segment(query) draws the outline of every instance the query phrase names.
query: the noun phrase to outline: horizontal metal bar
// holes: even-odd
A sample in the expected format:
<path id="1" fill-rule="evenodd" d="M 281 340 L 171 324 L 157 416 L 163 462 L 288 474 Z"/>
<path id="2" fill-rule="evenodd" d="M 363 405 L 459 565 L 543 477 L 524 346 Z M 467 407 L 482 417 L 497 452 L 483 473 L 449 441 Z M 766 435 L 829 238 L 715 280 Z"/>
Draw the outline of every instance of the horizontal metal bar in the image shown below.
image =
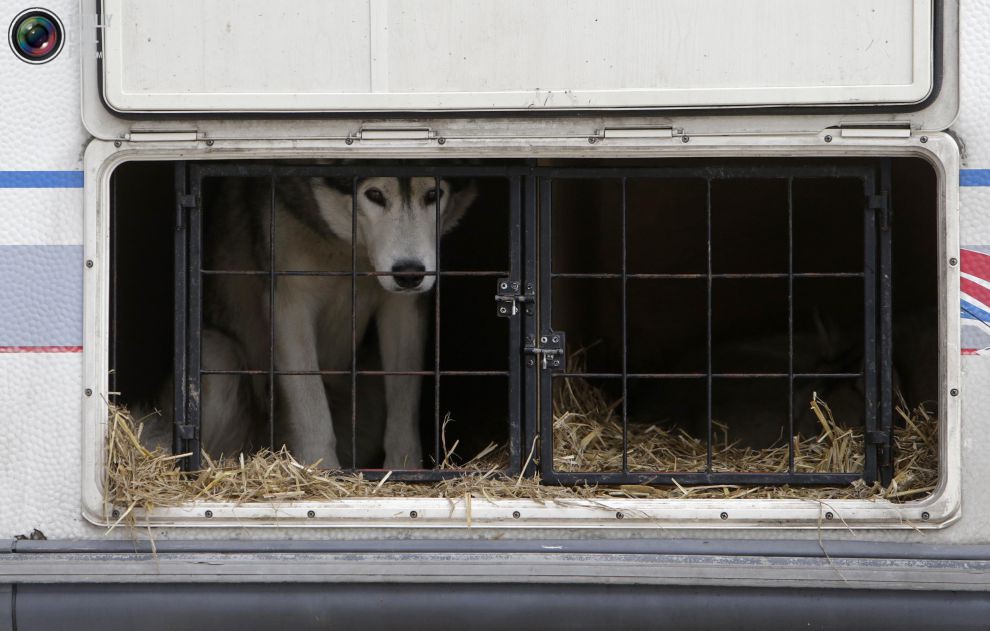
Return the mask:
<path id="1" fill-rule="evenodd" d="M 862 479 L 862 473 L 777 473 L 733 472 L 672 472 L 668 473 L 652 472 L 556 472 L 547 467 L 541 479 L 547 483 L 562 485 L 601 484 L 599 485 L 654 484 L 674 486 L 674 480 L 681 485 L 775 485 L 790 484 L 813 485 L 846 485 Z"/>
<path id="2" fill-rule="evenodd" d="M 554 179 L 624 178 L 673 179 L 780 179 L 793 178 L 822 179 L 839 178 L 864 179 L 862 168 L 854 165 L 763 165 L 759 166 L 717 165 L 690 167 L 532 167 L 521 165 L 510 165 L 483 167 L 458 165 L 394 166 L 373 164 L 325 165 L 285 165 L 270 163 L 239 164 L 235 163 L 208 163 L 193 165 L 194 173 L 201 177 L 349 177 L 353 178 L 388 177 L 471 177 L 504 178 L 522 175 L 532 175 Z"/>
<path id="3" fill-rule="evenodd" d="M 342 376 L 352 374 L 350 370 L 322 370 L 300 371 L 284 371 L 276 370 L 272 373 L 268 370 L 226 370 L 216 369 L 212 370 L 202 369 L 199 374 L 206 375 L 267 375 L 272 374 L 276 376 L 311 376 L 315 375 L 330 376 Z M 477 371 L 455 370 L 440 370 L 439 376 L 491 377 L 506 377 L 510 376 L 510 371 L 481 370 Z M 393 371 L 371 370 L 359 370 L 354 373 L 359 376 L 434 376 L 436 371 Z"/>
<path id="4" fill-rule="evenodd" d="M 863 272 L 796 272 L 792 274 L 783 273 L 713 273 L 710 278 L 717 279 L 773 279 L 802 278 L 863 278 Z M 704 273 L 627 273 L 624 278 L 631 279 L 669 279 L 673 280 L 682 279 L 707 279 L 708 275 Z M 561 278 L 616 279 L 622 279 L 623 275 L 619 273 L 552 272 L 550 276 L 554 279 Z"/>
<path id="5" fill-rule="evenodd" d="M 204 275 L 221 276 L 298 276 L 321 277 L 352 277 L 352 272 L 348 271 L 318 271 L 292 270 L 271 272 L 263 270 L 210 270 L 204 269 L 199 271 Z M 508 275 L 508 271 L 473 271 L 459 270 L 453 271 L 441 270 L 439 271 L 413 271 L 403 272 L 381 271 L 360 271 L 353 274 L 359 277 L 408 276 L 434 276 L 439 275 L 445 277 L 503 277 Z"/>
<path id="6" fill-rule="evenodd" d="M 708 377 L 708 372 L 693 372 L 689 373 L 625 373 L 628 378 L 651 379 L 687 379 L 704 378 Z M 716 373 L 710 374 L 714 378 L 738 379 L 755 378 L 783 379 L 791 377 L 790 373 Z M 553 379 L 566 378 L 583 378 L 608 379 L 621 378 L 623 373 L 595 372 L 562 372 L 552 374 Z M 792 374 L 796 378 L 825 378 L 829 379 L 858 378 L 864 376 L 863 372 L 849 373 L 804 373 L 796 372 Z"/>

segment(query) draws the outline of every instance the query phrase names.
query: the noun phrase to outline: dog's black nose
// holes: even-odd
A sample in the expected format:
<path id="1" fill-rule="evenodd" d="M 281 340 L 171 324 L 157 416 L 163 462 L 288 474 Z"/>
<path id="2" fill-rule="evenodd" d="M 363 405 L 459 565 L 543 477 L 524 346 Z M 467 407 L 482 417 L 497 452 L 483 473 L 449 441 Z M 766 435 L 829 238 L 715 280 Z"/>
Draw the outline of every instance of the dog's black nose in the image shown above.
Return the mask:
<path id="1" fill-rule="evenodd" d="M 423 272 L 425 271 L 424 265 L 417 261 L 408 260 L 404 260 L 396 263 L 391 270 L 395 275 L 393 277 L 397 285 L 403 289 L 413 289 L 419 286 L 422 282 L 424 278 Z"/>

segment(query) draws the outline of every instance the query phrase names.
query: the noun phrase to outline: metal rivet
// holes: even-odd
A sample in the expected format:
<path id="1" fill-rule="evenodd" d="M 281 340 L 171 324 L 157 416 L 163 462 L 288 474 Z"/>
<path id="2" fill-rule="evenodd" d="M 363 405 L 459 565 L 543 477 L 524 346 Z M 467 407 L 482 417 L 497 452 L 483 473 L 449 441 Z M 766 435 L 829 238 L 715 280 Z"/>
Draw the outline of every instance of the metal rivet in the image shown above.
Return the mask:
<path id="1" fill-rule="evenodd" d="M 206 510 L 205 513 L 204 512 L 206 518 L 212 518 L 213 516 L 213 512 L 210 510 Z"/>
<path id="2" fill-rule="evenodd" d="M 311 518 L 315 518 L 316 514 L 315 511 L 311 510 L 310 509 L 307 513 L 307 517 L 313 519 Z"/>
<path id="3" fill-rule="evenodd" d="M 922 143 L 926 143 L 928 142 L 928 138 L 927 136 L 923 136 L 920 138 L 920 142 Z"/>
<path id="4" fill-rule="evenodd" d="M 501 314 L 505 314 L 507 313 L 507 309 L 504 307 L 500 307 L 499 309 L 499 313 Z"/>
<path id="5" fill-rule="evenodd" d="M 559 342 L 560 340 L 559 336 L 558 335 L 554 335 L 551 340 L 555 343 Z"/>
<path id="6" fill-rule="evenodd" d="M 353 138 L 346 138 L 345 140 L 345 144 L 348 145 L 352 145 L 354 141 L 353 142 Z"/>
<path id="7" fill-rule="evenodd" d="M 527 365 L 530 366 L 534 366 L 535 364 L 535 360 L 531 359 L 528 359 L 527 361 Z"/>
<path id="8" fill-rule="evenodd" d="M 521 517 L 521 513 L 519 511 L 515 511 L 511 514 L 514 519 L 518 519 Z"/>
<path id="9" fill-rule="evenodd" d="M 831 135 L 827 135 L 824 137 L 824 141 L 827 143 L 828 143 L 832 142 L 833 138 Z"/>
<path id="10" fill-rule="evenodd" d="M 438 144 L 443 145 L 446 143 L 446 139 L 443 137 L 439 137 L 437 140 Z"/>
<path id="11" fill-rule="evenodd" d="M 115 140 L 114 143 L 113 143 L 116 148 L 118 148 L 122 146 L 122 141 L 118 140 Z"/>
<path id="12" fill-rule="evenodd" d="M 616 519 L 620 519 L 618 520 L 624 519 L 624 514 L 621 512 L 617 512 L 615 516 L 616 516 Z"/>
<path id="13" fill-rule="evenodd" d="M 506 289 L 508 288 L 508 284 L 504 282 L 500 283 L 500 288 L 502 289 Z"/>
<path id="14" fill-rule="evenodd" d="M 728 513 L 726 512 L 721 512 L 720 514 L 720 518 L 723 520 L 727 520 L 728 518 Z"/>
<path id="15" fill-rule="evenodd" d="M 958 264 L 958 259 L 954 258 L 950 258 L 949 261 L 950 266 L 954 266 Z"/>
<path id="16" fill-rule="evenodd" d="M 418 518 L 418 512 L 414 510 L 415 511 L 410 511 L 409 516 L 414 519 L 417 518 Z"/>
<path id="17" fill-rule="evenodd" d="M 206 140 L 206 145 L 209 146 L 213 146 L 214 144 L 214 140 L 210 139 Z"/>
<path id="18" fill-rule="evenodd" d="M 588 143 L 591 144 L 595 144 L 598 142 L 598 138 L 596 137 L 589 137 L 588 139 Z"/>
<path id="19" fill-rule="evenodd" d="M 688 136 L 682 136 L 681 138 L 681 142 L 683 143 L 687 143 L 690 142 L 690 137 Z"/>
<path id="20" fill-rule="evenodd" d="M 955 388 L 952 388 L 950 391 L 950 395 L 953 396 L 958 396 L 959 392 L 959 390 Z"/>
<path id="21" fill-rule="evenodd" d="M 545 344 L 546 342 L 547 344 L 548 339 L 546 336 L 542 336 L 544 337 L 541 337 L 541 342 Z"/>
<path id="22" fill-rule="evenodd" d="M 87 397 L 92 396 L 93 392 L 94 391 L 90 388 L 86 388 L 84 392 Z"/>
<path id="23" fill-rule="evenodd" d="M 120 511 L 116 509 L 114 509 L 111 513 L 111 518 L 114 519 L 118 519 L 120 516 Z"/>
<path id="24" fill-rule="evenodd" d="M 553 363 L 553 364 L 555 367 L 559 367 L 560 366 L 560 362 L 559 360 L 555 360 Z"/>
<path id="25" fill-rule="evenodd" d="M 825 515 L 825 519 L 828 520 L 832 520 L 833 518 L 834 517 L 832 512 L 826 512 Z"/>
<path id="26" fill-rule="evenodd" d="M 87 268 L 92 268 L 94 265 L 94 261 L 92 260 L 87 260 L 85 264 Z"/>
<path id="27" fill-rule="evenodd" d="M 923 512 L 921 515 L 921 519 L 924 521 L 928 521 L 930 518 L 930 513 L 928 512 Z"/>
<path id="28" fill-rule="evenodd" d="M 526 283 L 527 290 L 531 291 L 532 289 L 533 291 L 533 283 L 529 282 Z"/>

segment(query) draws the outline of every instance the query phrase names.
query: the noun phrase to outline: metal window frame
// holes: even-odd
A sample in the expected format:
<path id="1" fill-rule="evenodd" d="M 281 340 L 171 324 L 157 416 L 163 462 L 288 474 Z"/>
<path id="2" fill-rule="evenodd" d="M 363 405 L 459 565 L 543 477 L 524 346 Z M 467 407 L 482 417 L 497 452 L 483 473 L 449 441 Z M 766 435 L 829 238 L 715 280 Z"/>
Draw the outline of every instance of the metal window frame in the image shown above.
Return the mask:
<path id="1" fill-rule="evenodd" d="M 165 139 L 143 142 L 93 140 L 84 154 L 84 256 L 95 263 L 83 273 L 84 309 L 83 387 L 92 390 L 92 395 L 80 393 L 82 427 L 80 512 L 92 525 L 109 526 L 111 508 L 103 489 L 108 399 L 112 392 L 108 375 L 110 267 L 110 175 L 123 163 L 133 161 L 396 158 L 511 158 L 525 155 L 535 158 L 701 158 L 710 160 L 739 157 L 768 159 L 912 157 L 928 162 L 937 180 L 935 207 L 938 234 L 939 392 L 940 425 L 939 485 L 928 495 L 901 503 L 863 499 L 819 501 L 741 498 L 730 500 L 694 498 L 647 499 L 605 498 L 558 503 L 503 499 L 471 503 L 435 498 L 366 498 L 328 502 L 259 503 L 247 505 L 199 500 L 177 508 L 134 509 L 141 525 L 202 529 L 205 525 L 241 529 L 294 526 L 308 528 L 356 528 L 385 533 L 394 527 L 423 529 L 441 536 L 446 529 L 487 528 L 492 532 L 594 528 L 604 536 L 615 530 L 655 531 L 656 527 L 713 530 L 843 529 L 920 530 L 945 528 L 962 518 L 962 383 L 958 320 L 959 268 L 950 261 L 959 254 L 959 147 L 949 133 L 932 132 L 903 138 L 830 136 L 834 141 L 825 143 L 826 132 L 807 135 L 743 134 L 693 135 L 689 144 L 677 139 L 622 139 L 588 143 L 587 137 L 521 138 L 449 138 L 441 152 L 415 141 L 393 141 L 364 146 L 332 138 L 308 140 L 253 140 L 242 138 L 192 143 Z M 836 520 L 824 521 L 825 510 L 835 511 Z"/>

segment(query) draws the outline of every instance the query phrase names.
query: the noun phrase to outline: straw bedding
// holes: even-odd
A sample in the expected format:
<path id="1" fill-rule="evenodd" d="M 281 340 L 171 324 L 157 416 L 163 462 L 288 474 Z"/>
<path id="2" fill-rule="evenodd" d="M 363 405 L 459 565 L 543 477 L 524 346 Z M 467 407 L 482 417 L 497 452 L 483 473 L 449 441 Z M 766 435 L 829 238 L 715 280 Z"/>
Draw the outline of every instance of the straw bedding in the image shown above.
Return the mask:
<path id="1" fill-rule="evenodd" d="M 407 483 L 388 479 L 372 482 L 358 473 L 331 471 L 296 461 L 286 449 L 260 452 L 214 462 L 204 454 L 205 469 L 189 474 L 179 471 L 178 460 L 184 456 L 145 449 L 141 444 L 142 419 L 133 419 L 125 408 L 110 405 L 105 485 L 109 503 L 120 510 L 117 522 L 128 519 L 134 509 L 176 506 L 198 500 L 244 503 L 281 503 L 297 500 L 317 501 L 347 498 L 411 497 L 556 500 L 613 497 L 668 498 L 812 498 L 816 499 L 883 498 L 895 501 L 915 500 L 934 489 L 937 479 L 937 418 L 923 405 L 910 409 L 901 398 L 896 408 L 903 425 L 895 429 L 895 476 L 888 488 L 859 482 L 843 487 L 755 486 L 720 485 L 703 487 L 630 485 L 565 487 L 541 484 L 539 477 L 507 477 L 501 473 L 507 450 L 493 444 L 457 469 L 465 472 L 461 477 L 432 483 Z M 568 386 L 554 391 L 554 462 L 556 470 L 579 471 L 622 470 L 622 423 L 615 413 L 619 401 L 608 401 L 602 392 L 581 379 L 569 379 Z M 821 425 L 818 436 L 794 437 L 796 472 L 855 471 L 862 469 L 863 432 L 837 424 L 826 402 L 816 397 L 809 402 Z M 708 448 L 703 441 L 682 432 L 653 425 L 628 424 L 629 450 L 627 461 L 631 471 L 703 471 Z M 713 460 L 720 470 L 787 472 L 789 457 L 786 443 L 766 449 L 743 448 L 732 442 L 731 432 L 720 424 L 713 445 Z M 457 444 L 449 446 L 440 468 L 450 468 Z M 528 454 L 530 462 L 539 451 L 533 444 Z"/>

